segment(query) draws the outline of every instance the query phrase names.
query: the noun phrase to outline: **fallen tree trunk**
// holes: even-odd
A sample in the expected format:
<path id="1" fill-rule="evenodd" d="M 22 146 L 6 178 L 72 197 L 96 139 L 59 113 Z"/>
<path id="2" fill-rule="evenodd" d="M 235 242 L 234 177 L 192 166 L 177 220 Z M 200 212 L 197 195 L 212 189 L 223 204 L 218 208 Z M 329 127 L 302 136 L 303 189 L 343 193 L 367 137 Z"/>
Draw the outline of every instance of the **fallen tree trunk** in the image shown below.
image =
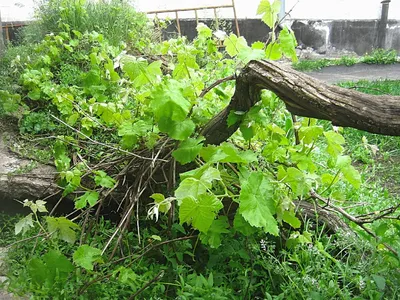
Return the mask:
<path id="1" fill-rule="evenodd" d="M 261 90 L 266 89 L 272 91 L 285 103 L 288 110 L 296 115 L 332 121 L 334 126 L 350 127 L 378 134 L 400 136 L 400 96 L 393 96 L 383 95 L 379 96 L 366 94 L 356 91 L 333 86 L 275 62 L 269 61 L 250 61 L 236 79 L 236 90 L 228 106 L 205 126 L 201 133 L 205 137 L 208 144 L 219 144 L 228 139 L 238 128 L 240 124 L 236 124 L 228 127 L 227 122 L 228 115 L 232 111 L 239 111 L 246 112 L 260 100 Z"/>

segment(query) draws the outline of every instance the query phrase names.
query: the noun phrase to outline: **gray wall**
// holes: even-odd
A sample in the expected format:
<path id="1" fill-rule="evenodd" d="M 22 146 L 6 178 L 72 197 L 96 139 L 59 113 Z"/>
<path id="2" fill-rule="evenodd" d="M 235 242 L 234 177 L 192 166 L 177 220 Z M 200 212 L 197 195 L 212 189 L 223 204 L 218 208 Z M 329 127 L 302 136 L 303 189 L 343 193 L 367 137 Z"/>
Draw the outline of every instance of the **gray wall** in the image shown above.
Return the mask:
<path id="1" fill-rule="evenodd" d="M 377 43 L 379 20 L 324 20 L 320 21 L 302 20 L 291 20 L 291 27 L 294 31 L 300 46 L 306 47 L 310 47 L 322 53 L 332 49 L 353 51 L 360 55 L 370 52 L 374 49 L 378 48 Z M 258 19 L 239 19 L 239 26 L 241 35 L 245 37 L 249 44 L 258 41 L 264 41 L 268 38 L 269 28 Z M 400 21 L 390 20 L 388 23 L 386 37 L 386 49 L 394 49 L 400 52 Z M 180 21 L 181 33 L 191 39 L 195 38 L 196 33 L 196 20 L 184 19 Z M 173 21 L 164 32 L 164 38 L 172 37 L 177 35 L 176 23 Z M 227 29 L 232 32 L 236 33 L 233 19 L 228 19 L 219 22 L 225 25 L 220 29 Z M 208 25 L 212 26 L 214 20 L 200 20 Z"/>

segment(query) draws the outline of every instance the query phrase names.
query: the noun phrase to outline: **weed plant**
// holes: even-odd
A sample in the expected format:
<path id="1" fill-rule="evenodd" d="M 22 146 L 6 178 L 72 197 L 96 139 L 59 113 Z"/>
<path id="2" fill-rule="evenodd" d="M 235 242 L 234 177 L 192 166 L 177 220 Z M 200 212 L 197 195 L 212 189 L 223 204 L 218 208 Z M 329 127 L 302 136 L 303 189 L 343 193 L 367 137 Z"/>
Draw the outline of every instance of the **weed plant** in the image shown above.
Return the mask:
<path id="1" fill-rule="evenodd" d="M 398 62 L 398 58 L 396 50 L 391 50 L 377 49 L 371 53 L 366 55 L 359 58 L 355 57 L 344 56 L 338 59 L 330 59 L 326 58 L 314 60 L 302 60 L 298 62 L 293 64 L 293 68 L 299 71 L 310 71 L 319 70 L 326 67 L 332 66 L 336 66 L 341 65 L 350 66 L 354 65 L 358 63 L 375 64 L 393 64 Z"/>
<path id="2" fill-rule="evenodd" d="M 123 0 L 99 1 L 77 0 L 41 0 L 36 9 L 36 17 L 38 21 L 34 22 L 26 27 L 21 32 L 21 39 L 24 44 L 35 43 L 39 42 L 44 38 L 46 34 L 57 34 L 63 31 L 73 29 L 83 33 L 95 31 L 104 35 L 110 44 L 117 46 L 122 43 L 126 43 L 129 49 L 136 50 L 142 50 L 147 47 L 151 40 L 152 36 L 152 26 L 145 14 L 136 12 L 131 1 Z"/>

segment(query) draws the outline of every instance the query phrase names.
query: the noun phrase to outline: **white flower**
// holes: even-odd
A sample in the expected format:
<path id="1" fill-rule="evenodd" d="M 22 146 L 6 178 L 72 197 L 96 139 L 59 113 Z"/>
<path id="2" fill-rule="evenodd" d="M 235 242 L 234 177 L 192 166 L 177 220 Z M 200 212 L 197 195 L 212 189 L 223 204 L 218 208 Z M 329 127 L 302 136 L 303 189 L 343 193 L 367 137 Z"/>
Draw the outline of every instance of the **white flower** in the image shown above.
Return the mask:
<path id="1" fill-rule="evenodd" d="M 221 30 L 218 30 L 213 33 L 216 38 L 222 41 L 226 38 L 227 34 L 226 32 Z"/>

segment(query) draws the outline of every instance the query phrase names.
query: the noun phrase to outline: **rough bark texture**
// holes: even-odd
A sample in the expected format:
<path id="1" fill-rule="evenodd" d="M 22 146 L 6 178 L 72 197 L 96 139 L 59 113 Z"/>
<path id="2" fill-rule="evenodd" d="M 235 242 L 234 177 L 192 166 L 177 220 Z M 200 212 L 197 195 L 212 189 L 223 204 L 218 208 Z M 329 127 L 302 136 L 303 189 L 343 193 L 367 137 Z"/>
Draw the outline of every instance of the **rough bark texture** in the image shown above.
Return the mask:
<path id="1" fill-rule="evenodd" d="M 380 96 L 366 94 L 356 91 L 330 85 L 275 62 L 269 61 L 250 61 L 236 79 L 236 89 L 229 105 L 206 125 L 202 132 L 208 144 L 219 144 L 228 139 L 238 128 L 239 124 L 227 127 L 227 118 L 231 110 L 236 111 L 247 111 L 260 100 L 260 90 L 265 89 L 272 91 L 285 103 L 288 110 L 295 115 L 332 121 L 333 125 L 359 129 L 378 134 L 400 136 L 400 97 L 384 95 Z"/>
<path id="2" fill-rule="evenodd" d="M 325 224 L 326 228 L 333 233 L 344 232 L 351 235 L 355 235 L 354 234 L 353 230 L 339 217 L 332 212 L 325 209 L 317 204 L 312 203 L 304 201 L 294 201 L 295 207 L 296 205 L 297 215 L 302 219 L 303 225 L 306 219 L 311 219 Z"/>
<path id="3" fill-rule="evenodd" d="M 58 191 L 57 184 L 54 182 L 56 169 L 50 166 L 39 164 L 33 169 L 29 167 L 31 160 L 21 158 L 10 152 L 7 145 L 4 140 L 15 135 L 15 131 L 9 126 L 2 124 L 6 121 L 0 121 L 0 212 L 5 212 L 9 214 L 24 213 L 29 212 L 29 208 L 25 208 L 17 201 L 22 201 L 26 199 L 34 200 L 41 199 Z"/>

